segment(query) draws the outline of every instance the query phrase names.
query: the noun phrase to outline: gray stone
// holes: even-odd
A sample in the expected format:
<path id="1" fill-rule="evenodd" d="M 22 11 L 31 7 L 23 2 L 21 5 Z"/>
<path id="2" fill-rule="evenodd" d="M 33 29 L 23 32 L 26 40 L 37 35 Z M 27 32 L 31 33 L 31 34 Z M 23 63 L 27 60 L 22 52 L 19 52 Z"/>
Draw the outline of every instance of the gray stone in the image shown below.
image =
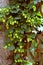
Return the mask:
<path id="1" fill-rule="evenodd" d="M 0 65 L 12 65 L 12 59 L 6 59 L 9 57 L 10 53 L 11 52 L 7 49 L 4 49 L 3 46 L 4 46 L 4 42 L 5 36 L 3 32 L 0 32 Z"/>
<path id="2" fill-rule="evenodd" d="M 4 7 L 8 5 L 9 4 L 9 0 L 0 0 L 0 7 Z"/>

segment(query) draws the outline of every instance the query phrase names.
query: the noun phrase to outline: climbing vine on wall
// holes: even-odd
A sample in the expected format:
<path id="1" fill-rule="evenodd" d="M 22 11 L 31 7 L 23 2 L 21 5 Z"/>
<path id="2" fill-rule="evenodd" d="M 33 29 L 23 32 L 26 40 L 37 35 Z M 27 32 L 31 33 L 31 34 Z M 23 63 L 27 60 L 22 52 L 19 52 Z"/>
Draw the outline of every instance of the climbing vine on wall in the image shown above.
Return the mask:
<path id="1" fill-rule="evenodd" d="M 22 0 L 17 0 L 19 1 L 15 1 L 15 3 L 11 5 L 7 6 L 9 7 L 0 8 L 0 23 L 4 23 L 2 24 L 5 25 L 5 30 L 4 30 L 6 38 L 5 40 L 5 44 L 4 48 L 8 48 L 10 50 L 14 52 L 14 64 L 12 65 L 18 65 L 16 64 L 20 65 L 18 64 L 23 65 L 28 65 L 29 63 L 30 62 L 26 59 L 27 55 L 26 53 L 28 52 L 26 51 L 30 48 L 28 48 L 27 50 L 27 45 L 31 43 L 28 42 L 32 42 L 30 49 L 31 48 L 35 48 L 34 49 L 37 47 L 37 43 L 35 39 L 36 34 L 31 32 L 35 29 L 37 29 L 38 26 L 42 24 L 41 17 L 42 19 L 42 16 L 40 12 L 40 11 L 37 10 L 36 5 L 35 3 L 34 5 L 34 1 L 30 1 L 30 2 Z M 0 24 L 0 31 L 2 29 Z"/>

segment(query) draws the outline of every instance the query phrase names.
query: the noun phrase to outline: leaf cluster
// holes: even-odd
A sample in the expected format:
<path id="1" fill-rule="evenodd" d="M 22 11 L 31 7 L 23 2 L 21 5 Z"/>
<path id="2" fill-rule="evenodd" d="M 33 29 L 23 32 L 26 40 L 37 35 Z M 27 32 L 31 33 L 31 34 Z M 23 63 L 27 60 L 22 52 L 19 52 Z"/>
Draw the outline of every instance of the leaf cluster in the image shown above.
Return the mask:
<path id="1" fill-rule="evenodd" d="M 32 33 L 32 30 L 33 30 L 38 27 L 38 26 L 42 24 L 42 21 L 41 21 L 42 15 L 41 15 L 40 11 L 37 11 L 37 9 L 36 9 L 36 5 L 34 4 L 35 2 L 34 1 L 30 1 L 30 3 L 29 4 L 27 3 L 28 2 L 28 0 L 25 1 L 24 0 L 16 0 L 14 3 L 14 4 L 10 5 L 8 7 L 5 7 L 5 8 L 0 8 L 0 21 L 1 23 L 4 23 L 6 28 L 5 30 L 5 35 L 6 35 L 5 45 L 4 48 L 7 48 L 12 51 L 13 50 L 14 53 L 14 64 L 13 65 L 16 65 L 17 63 L 20 63 L 21 65 L 28 65 L 26 64 L 27 63 L 27 60 L 26 59 L 24 60 L 24 57 L 26 57 L 26 55 L 23 54 L 26 54 L 27 51 L 27 48 L 25 46 L 27 46 L 27 42 L 29 44 L 30 41 L 32 41 L 32 43 L 34 43 L 34 44 L 32 44 L 31 48 L 33 48 L 34 46 L 37 47 L 37 42 L 35 42 L 35 36 L 37 35 L 35 33 Z M 0 26 L 0 29 L 1 29 L 1 26 Z M 24 62 L 25 64 L 23 64 Z M 34 40 L 34 42 L 33 41 Z M 36 44 L 34 45 L 34 44 Z M 28 48 L 29 49 L 29 48 Z M 23 57 L 23 58 L 22 58 Z M 30 61 L 31 62 L 31 61 Z"/>

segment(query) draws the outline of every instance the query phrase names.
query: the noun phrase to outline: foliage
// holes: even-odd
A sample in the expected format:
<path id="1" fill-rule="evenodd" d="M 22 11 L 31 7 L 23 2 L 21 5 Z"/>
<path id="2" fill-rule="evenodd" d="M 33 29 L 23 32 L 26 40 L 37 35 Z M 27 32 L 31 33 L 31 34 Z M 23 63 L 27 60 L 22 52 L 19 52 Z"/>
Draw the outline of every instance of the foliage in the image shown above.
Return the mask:
<path id="1" fill-rule="evenodd" d="M 28 56 L 25 56 L 22 55 L 24 55 L 25 52 L 26 54 L 27 49 L 24 48 L 25 44 L 26 46 L 28 42 L 28 45 L 30 41 L 31 41 L 36 44 L 35 46 L 34 43 L 31 47 L 33 48 L 34 46 L 37 47 L 37 42 L 36 43 L 35 38 L 36 34 L 31 32 L 33 31 L 32 30 L 36 29 L 38 26 L 42 24 L 41 20 L 42 16 L 40 12 L 40 11 L 37 10 L 36 6 L 37 5 L 33 3 L 36 3 L 34 1 L 30 1 L 29 5 L 27 2 L 27 0 L 26 1 L 22 0 L 16 0 L 15 3 L 7 7 L 1 8 L 0 9 L 0 22 L 4 23 L 6 28 L 5 31 L 6 38 L 5 43 L 5 47 L 3 48 L 8 48 L 9 50 L 13 50 L 14 52 L 14 64 L 12 65 L 17 65 L 15 64 L 20 63 L 20 65 L 28 65 L 25 63 L 28 63 L 26 59 L 24 60 L 25 59 L 23 58 Z M 1 29 L 1 25 L 0 27 Z M 24 57 L 22 58 L 22 56 Z M 33 41 L 34 41 L 35 42 L 33 42 Z M 28 47 L 28 49 L 29 49 L 29 48 Z M 30 62 L 31 62 L 31 61 L 30 60 Z"/>

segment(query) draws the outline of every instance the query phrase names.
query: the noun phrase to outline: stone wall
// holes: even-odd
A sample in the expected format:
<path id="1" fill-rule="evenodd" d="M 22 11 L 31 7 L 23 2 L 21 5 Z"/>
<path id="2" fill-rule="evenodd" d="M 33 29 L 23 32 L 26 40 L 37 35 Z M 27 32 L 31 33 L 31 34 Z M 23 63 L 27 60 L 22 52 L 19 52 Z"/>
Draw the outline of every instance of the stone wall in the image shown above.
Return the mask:
<path id="1" fill-rule="evenodd" d="M 0 0 L 0 7 L 4 7 L 8 5 L 9 4 L 9 0 Z"/>
<path id="2" fill-rule="evenodd" d="M 3 47 L 4 45 L 4 41 L 5 37 L 4 32 L 0 31 L 0 65 L 12 65 L 12 59 L 8 58 L 10 59 L 6 59 L 11 55 L 9 50 L 8 49 L 4 49 Z"/>

